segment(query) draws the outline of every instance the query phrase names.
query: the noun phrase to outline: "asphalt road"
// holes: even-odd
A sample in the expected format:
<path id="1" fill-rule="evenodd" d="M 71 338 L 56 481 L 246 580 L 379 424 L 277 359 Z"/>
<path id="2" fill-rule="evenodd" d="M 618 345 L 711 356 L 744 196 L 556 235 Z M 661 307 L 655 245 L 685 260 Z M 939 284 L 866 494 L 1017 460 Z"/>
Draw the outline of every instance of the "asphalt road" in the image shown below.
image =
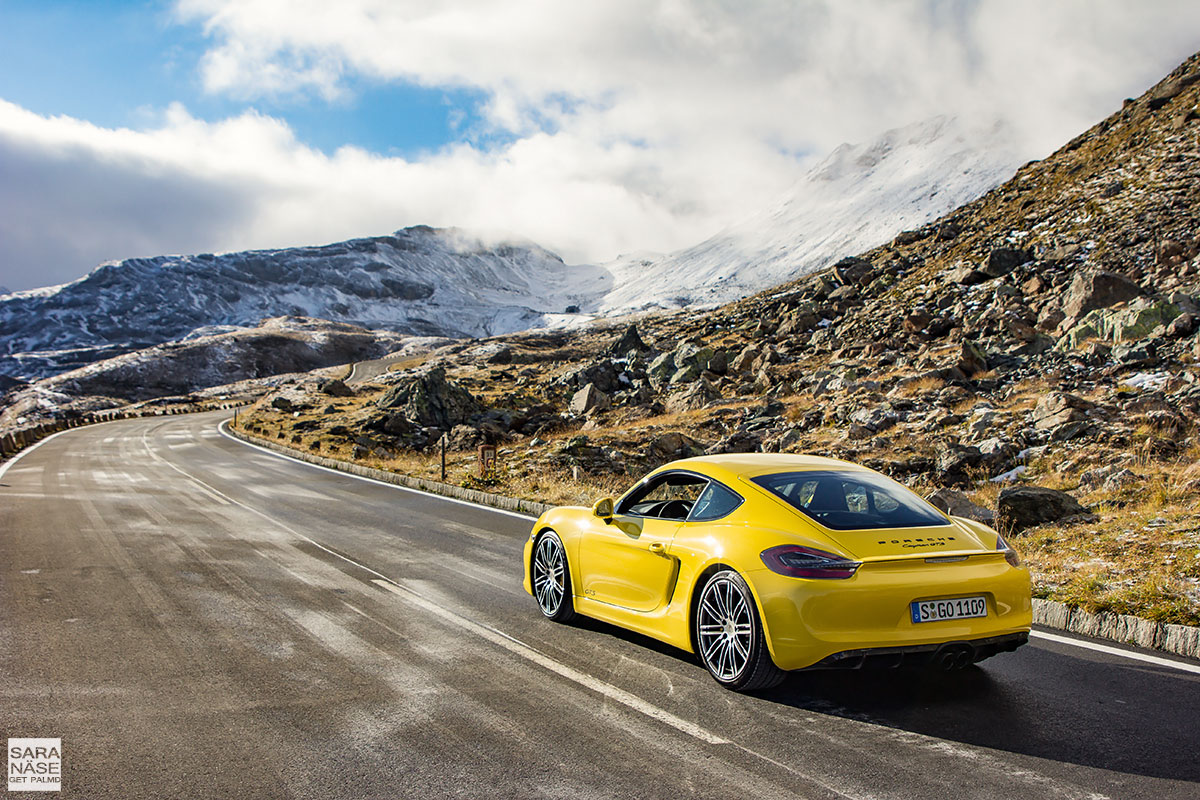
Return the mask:
<path id="1" fill-rule="evenodd" d="M 0 737 L 62 737 L 65 798 L 371 798 L 375 797 L 722 798 L 1195 798 L 1200 795 L 1200 675 L 1043 640 L 959 674 L 925 677 L 901 673 L 804 673 L 760 697 L 723 691 L 689 656 L 597 622 L 568 627 L 545 622 L 520 586 L 519 552 L 530 525 L 526 519 L 326 472 L 256 450 L 217 433 L 218 413 L 122 421 L 68 431 L 26 454 L 0 477 Z"/>
<path id="2" fill-rule="evenodd" d="M 390 367 L 403 357 L 394 354 L 379 359 L 356 362 L 352 364 L 350 371 L 345 380 L 346 383 L 361 383 L 371 381 L 386 373 Z"/>

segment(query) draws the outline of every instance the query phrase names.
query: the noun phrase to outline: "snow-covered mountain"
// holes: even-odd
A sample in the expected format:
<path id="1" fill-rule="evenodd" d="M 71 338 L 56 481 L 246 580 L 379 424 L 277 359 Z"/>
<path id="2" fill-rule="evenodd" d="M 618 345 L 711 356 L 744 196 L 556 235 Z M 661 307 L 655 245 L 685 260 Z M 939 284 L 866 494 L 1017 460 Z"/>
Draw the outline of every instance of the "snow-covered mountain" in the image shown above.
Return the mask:
<path id="1" fill-rule="evenodd" d="M 41 377 L 153 345 L 255 325 L 263 318 L 296 315 L 420 335 L 482 336 L 533 327 L 583 300 L 573 293 L 582 273 L 594 275 L 594 267 L 568 267 L 554 254 L 529 242 L 487 241 L 457 230 L 417 226 L 381 236 L 322 246 L 213 255 L 155 257 L 104 264 L 74 283 L 0 297 L 0 372 L 23 378 Z"/>
<path id="2" fill-rule="evenodd" d="M 0 375 L 33 380 L 155 345 L 254 326 L 263 318 L 295 315 L 417 335 L 484 336 L 643 309 L 724 302 L 758 291 L 886 242 L 901 231 L 921 225 L 978 196 L 1010 176 L 1019 162 L 1004 126 L 973 130 L 951 118 L 938 118 L 889 132 L 869 145 L 843 145 L 803 176 L 783 199 L 697 245 L 672 254 L 625 256 L 607 264 L 567 266 L 558 256 L 530 242 L 486 238 L 454 229 L 408 228 L 394 234 L 321 246 L 233 253 L 132 259 L 105 264 L 74 283 L 0 296 Z"/>
<path id="3" fill-rule="evenodd" d="M 799 180 L 779 202 L 696 245 L 665 256 L 628 255 L 604 266 L 612 273 L 612 289 L 596 303 L 595 310 L 606 313 L 659 306 L 668 307 L 727 302 L 820 269 L 845 256 L 858 254 L 891 240 L 900 231 L 922 226 L 1007 180 L 1025 159 L 1015 151 L 1011 130 L 1000 124 L 975 129 L 953 118 L 939 117 L 888 132 L 870 144 L 843 144 Z"/>

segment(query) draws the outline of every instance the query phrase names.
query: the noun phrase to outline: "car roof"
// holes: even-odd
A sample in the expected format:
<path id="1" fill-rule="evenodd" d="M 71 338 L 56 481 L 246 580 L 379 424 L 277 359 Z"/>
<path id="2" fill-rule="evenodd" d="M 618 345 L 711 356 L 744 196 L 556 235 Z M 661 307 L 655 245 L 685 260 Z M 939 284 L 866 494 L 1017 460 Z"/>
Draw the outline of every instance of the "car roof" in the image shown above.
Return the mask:
<path id="1" fill-rule="evenodd" d="M 749 478 L 782 472 L 793 472 L 836 469 L 842 471 L 872 471 L 862 466 L 838 459 L 809 455 L 774 453 L 735 453 L 702 456 L 684 459 L 665 465 L 664 469 L 691 469 L 716 477 L 730 478 L 739 476 Z"/>

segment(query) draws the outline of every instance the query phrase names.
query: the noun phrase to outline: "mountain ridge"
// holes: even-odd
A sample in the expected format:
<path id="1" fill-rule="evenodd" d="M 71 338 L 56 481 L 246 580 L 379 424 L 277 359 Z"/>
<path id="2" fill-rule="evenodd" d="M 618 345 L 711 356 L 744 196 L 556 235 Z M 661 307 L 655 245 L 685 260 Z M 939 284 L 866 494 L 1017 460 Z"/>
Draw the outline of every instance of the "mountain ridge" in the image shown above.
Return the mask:
<path id="1" fill-rule="evenodd" d="M 886 240 L 911 221 L 927 219 L 953 199 L 979 193 L 1000 179 L 1015 160 L 999 145 L 1000 132 L 972 147 L 961 125 L 944 117 L 890 131 L 869 144 L 843 145 L 813 169 L 770 209 L 677 254 L 622 258 L 605 264 L 566 265 L 557 255 L 533 243 L 509 237 L 485 237 L 465 231 L 414 226 L 391 234 L 311 247 L 132 259 L 105 263 L 75 282 L 14 293 L 0 298 L 0 373 L 26 380 L 41 378 L 169 341 L 256 325 L 260 320 L 285 315 L 307 316 L 414 335 L 477 337 L 537 327 L 583 324 L 596 315 L 611 316 L 648 308 L 703 304 L 732 299 L 825 265 L 831 253 L 851 251 Z"/>

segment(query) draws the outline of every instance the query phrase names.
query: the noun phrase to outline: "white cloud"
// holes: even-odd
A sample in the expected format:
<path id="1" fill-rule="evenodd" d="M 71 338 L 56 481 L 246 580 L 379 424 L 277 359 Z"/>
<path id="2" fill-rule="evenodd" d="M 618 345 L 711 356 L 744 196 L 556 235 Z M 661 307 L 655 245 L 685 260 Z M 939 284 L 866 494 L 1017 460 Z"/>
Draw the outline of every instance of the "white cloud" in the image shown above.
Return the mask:
<path id="1" fill-rule="evenodd" d="M 14 290 L 72 279 L 102 260 L 173 253 L 301 245 L 389 232 L 404 225 L 421 223 L 521 233 L 578 261 L 589 255 L 580 242 L 620 251 L 644 243 L 677 245 L 690 215 L 666 207 L 638 184 L 637 176 L 649 170 L 650 153 L 626 144 L 603 147 L 566 135 L 535 134 L 493 154 L 461 145 L 417 163 L 344 147 L 329 157 L 296 141 L 283 122 L 251 113 L 214 124 L 197 120 L 175 105 L 154 128 L 142 131 L 105 129 L 67 117 L 46 118 L 0 100 L 0 281 Z M 612 175 L 628 175 L 627 185 L 608 179 Z"/>
<path id="2" fill-rule="evenodd" d="M 1114 95 L 1140 89 L 1194 50 L 1200 30 L 1200 7 L 1188 0 L 1130 3 L 1119 0 L 931 0 L 881 3 L 876 0 L 526 0 L 443 0 L 439 3 L 352 0 L 331 4 L 315 0 L 179 0 L 178 12 L 184 20 L 202 20 L 216 43 L 206 59 L 204 77 L 209 90 L 249 94 L 310 89 L 325 95 L 341 92 L 343 77 L 356 74 L 433 86 L 468 86 L 490 92 L 493 123 L 523 133 L 547 116 L 572 129 L 586 129 L 598 140 L 605 136 L 679 147 L 713 142 L 827 149 L 843 141 L 941 113 L 1024 116 L 1024 130 L 1046 148 L 1058 143 L 1062 126 L 1087 124 L 1114 107 Z M 581 104 L 566 115 L 557 111 L 563 96 Z"/>
<path id="3" fill-rule="evenodd" d="M 1042 156 L 1158 79 L 1196 48 L 1200 6 L 1192 1 L 1123 3 L 1116 0 L 871 2 L 867 0 L 506 0 L 341 0 L 180 0 L 176 14 L 183 24 L 202 24 L 212 40 L 201 67 L 207 90 L 242 98 L 310 92 L 319 99 L 341 98 L 357 78 L 482 91 L 487 124 L 504 134 L 491 149 L 460 144 L 412 161 L 345 148 L 328 156 L 297 141 L 284 122 L 251 113 L 211 124 L 173 106 L 146 130 L 104 130 L 80 120 L 43 117 L 0 103 L 0 282 L 16 288 L 72 278 L 102 259 L 163 253 L 296 245 L 378 233 L 417 223 L 509 230 L 532 238 L 572 260 L 600 260 L 630 249 L 670 249 L 694 243 L 727 222 L 772 204 L 805 167 L 794 154 L 822 154 L 843 141 L 866 141 L 886 129 L 946 112 L 985 122 L 1004 117 L 1019 132 L 1030 157 Z"/>

